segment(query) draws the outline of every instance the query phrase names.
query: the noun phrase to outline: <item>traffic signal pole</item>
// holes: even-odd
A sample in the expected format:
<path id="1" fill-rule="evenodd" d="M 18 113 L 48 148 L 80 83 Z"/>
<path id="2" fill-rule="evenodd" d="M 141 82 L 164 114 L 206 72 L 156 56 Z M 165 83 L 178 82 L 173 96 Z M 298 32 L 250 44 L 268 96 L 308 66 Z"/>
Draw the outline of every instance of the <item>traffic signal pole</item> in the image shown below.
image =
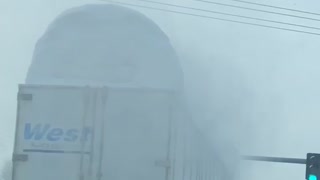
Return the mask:
<path id="1" fill-rule="evenodd" d="M 306 159 L 291 158 L 277 157 L 256 156 L 242 156 L 242 160 L 259 161 L 271 162 L 282 163 L 301 164 L 305 164 L 306 169 L 305 178 L 307 180 L 320 180 L 320 154 L 312 153 L 308 153 Z"/>
<path id="2" fill-rule="evenodd" d="M 292 158 L 276 157 L 257 156 L 242 156 L 243 160 L 259 161 L 270 162 L 285 163 L 302 164 L 306 164 L 306 159 Z"/>

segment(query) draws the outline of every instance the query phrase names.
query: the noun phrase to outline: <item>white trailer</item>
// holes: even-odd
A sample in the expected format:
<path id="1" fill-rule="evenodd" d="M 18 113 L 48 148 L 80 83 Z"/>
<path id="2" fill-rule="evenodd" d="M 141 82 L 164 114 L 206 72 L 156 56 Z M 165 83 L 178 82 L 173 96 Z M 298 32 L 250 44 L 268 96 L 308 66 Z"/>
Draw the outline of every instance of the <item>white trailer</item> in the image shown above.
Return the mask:
<path id="1" fill-rule="evenodd" d="M 193 124 L 177 94 L 168 90 L 133 88 L 59 86 L 47 85 L 19 85 L 16 131 L 13 159 L 13 180 L 145 180 L 217 180 L 224 179 L 224 170 L 222 164 L 214 154 L 213 149 Z"/>

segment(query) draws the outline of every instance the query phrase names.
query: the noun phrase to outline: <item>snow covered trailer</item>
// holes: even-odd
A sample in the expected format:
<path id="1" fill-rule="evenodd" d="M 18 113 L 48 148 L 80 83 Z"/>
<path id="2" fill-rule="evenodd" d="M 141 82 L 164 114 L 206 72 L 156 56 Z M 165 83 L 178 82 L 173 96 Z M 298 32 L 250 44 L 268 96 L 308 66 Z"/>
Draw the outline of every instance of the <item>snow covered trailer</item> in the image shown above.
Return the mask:
<path id="1" fill-rule="evenodd" d="M 211 180 L 230 179 L 222 176 L 224 167 L 211 146 L 193 123 L 183 97 L 183 72 L 177 55 L 169 39 L 153 20 L 135 10 L 120 6 L 107 4 L 90 4 L 71 8 L 60 14 L 48 27 L 36 44 L 32 59 L 24 85 L 19 86 L 16 134 L 13 158 L 13 180 L 172 180 Z"/>

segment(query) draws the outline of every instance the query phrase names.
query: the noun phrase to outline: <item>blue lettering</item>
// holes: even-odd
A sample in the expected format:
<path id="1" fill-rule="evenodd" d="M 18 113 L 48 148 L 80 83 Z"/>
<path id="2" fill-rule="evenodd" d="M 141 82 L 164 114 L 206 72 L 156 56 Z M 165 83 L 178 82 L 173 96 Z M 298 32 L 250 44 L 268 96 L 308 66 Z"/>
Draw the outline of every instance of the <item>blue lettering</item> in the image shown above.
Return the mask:
<path id="1" fill-rule="evenodd" d="M 89 139 L 89 137 L 92 133 L 92 129 L 90 127 L 86 127 L 81 130 L 73 128 L 69 129 L 55 128 L 51 127 L 51 125 L 47 124 L 40 124 L 40 123 L 33 126 L 30 122 L 25 124 L 24 135 L 24 139 L 27 140 L 37 140 L 58 141 L 63 141 L 70 142 L 81 141 L 81 142 L 90 140 Z"/>
<path id="2" fill-rule="evenodd" d="M 42 139 L 50 127 L 50 126 L 51 125 L 47 124 L 43 126 L 40 124 L 36 124 L 35 127 L 32 128 L 30 123 L 26 123 L 25 126 L 24 135 L 24 139 L 29 140 L 31 139 L 38 140 Z"/>
<path id="3" fill-rule="evenodd" d="M 48 134 L 47 135 L 47 140 L 52 141 L 56 141 L 60 140 L 60 139 L 63 135 L 63 130 L 59 128 L 55 128 L 51 130 L 50 130 Z"/>

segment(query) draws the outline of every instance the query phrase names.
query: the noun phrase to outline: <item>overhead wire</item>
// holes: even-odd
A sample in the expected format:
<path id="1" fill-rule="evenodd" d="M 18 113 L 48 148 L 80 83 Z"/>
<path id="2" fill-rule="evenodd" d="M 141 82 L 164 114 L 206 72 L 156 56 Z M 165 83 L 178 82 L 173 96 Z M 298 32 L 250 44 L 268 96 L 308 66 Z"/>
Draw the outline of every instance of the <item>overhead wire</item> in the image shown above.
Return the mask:
<path id="1" fill-rule="evenodd" d="M 235 8 L 249 10 L 258 12 L 262 12 L 272 14 L 280 15 L 290 17 L 302 19 L 305 19 L 315 21 L 320 21 L 320 19 L 318 19 L 307 17 L 295 15 L 284 13 L 277 12 L 264 10 L 259 9 L 251 8 L 248 7 L 235 5 L 222 3 L 218 2 L 211 1 L 205 0 L 192 0 L 195 1 L 209 4 L 213 4 L 222 6 Z"/>
<path id="2" fill-rule="evenodd" d="M 309 26 L 298 24 L 284 22 L 272 20 L 260 18 L 258 18 L 247 16 L 239 15 L 235 14 L 227 13 L 216 11 L 204 9 L 196 8 L 185 6 L 173 4 L 161 2 L 150 0 L 135 0 L 137 1 L 146 2 L 155 4 L 164 5 L 168 6 L 181 8 L 186 9 L 201 11 L 211 13 L 223 15 L 242 18 L 248 19 L 261 21 L 274 23 L 287 25 L 299 27 L 305 28 L 312 29 L 320 30 L 320 28 L 318 27 Z"/>
<path id="3" fill-rule="evenodd" d="M 284 28 L 275 26 L 264 25 L 255 23 L 251 23 L 242 21 L 233 20 L 229 19 L 219 18 L 211 16 L 208 16 L 190 13 L 177 11 L 153 7 L 135 4 L 127 3 L 118 1 L 110 0 L 99 0 L 105 2 L 106 2 L 123 5 L 134 7 L 142 8 L 147 9 L 155 10 L 159 11 L 172 13 L 197 17 L 208 19 L 218 20 L 223 21 L 230 22 L 247 25 L 262 27 L 273 29 L 288 31 L 293 32 L 306 34 L 320 36 L 320 33 L 311 32 L 299 30 L 292 29 L 288 28 Z"/>
<path id="4" fill-rule="evenodd" d="M 313 15 L 320 15 L 320 13 L 318 13 L 307 11 L 295 9 L 288 8 L 277 6 L 266 4 L 259 3 L 247 1 L 241 0 L 229 0 L 232 1 L 248 4 L 260 6 L 272 8 L 284 10 L 295 12 L 308 14 Z"/>

